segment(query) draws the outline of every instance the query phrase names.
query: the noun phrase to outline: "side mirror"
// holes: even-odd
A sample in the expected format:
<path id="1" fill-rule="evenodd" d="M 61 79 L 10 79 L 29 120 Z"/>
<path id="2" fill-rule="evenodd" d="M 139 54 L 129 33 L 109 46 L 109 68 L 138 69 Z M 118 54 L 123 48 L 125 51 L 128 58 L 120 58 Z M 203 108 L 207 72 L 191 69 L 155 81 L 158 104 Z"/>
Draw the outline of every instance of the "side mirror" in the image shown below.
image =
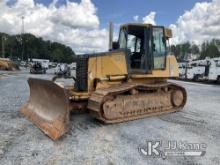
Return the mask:
<path id="1" fill-rule="evenodd" d="M 114 50 L 119 49 L 119 43 L 117 42 L 113 42 L 112 49 Z"/>

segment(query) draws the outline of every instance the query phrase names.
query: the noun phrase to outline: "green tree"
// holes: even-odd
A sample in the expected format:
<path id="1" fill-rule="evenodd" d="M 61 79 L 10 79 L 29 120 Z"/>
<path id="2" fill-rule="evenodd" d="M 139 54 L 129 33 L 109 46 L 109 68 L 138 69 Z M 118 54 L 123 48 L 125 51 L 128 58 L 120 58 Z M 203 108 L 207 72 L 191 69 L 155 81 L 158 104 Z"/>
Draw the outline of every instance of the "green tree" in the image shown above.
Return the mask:
<path id="1" fill-rule="evenodd" d="M 195 44 L 191 44 L 190 42 L 186 42 L 186 43 L 179 44 L 177 45 L 173 45 L 171 46 L 171 50 L 175 55 L 178 61 L 181 61 L 187 59 L 190 54 L 198 54 L 200 53 L 199 46 Z"/>
<path id="2" fill-rule="evenodd" d="M 22 51 L 23 53 L 23 59 L 26 60 L 29 58 L 35 58 L 48 59 L 52 61 L 70 63 L 74 61 L 76 56 L 75 55 L 74 51 L 69 47 L 62 44 L 56 42 L 46 41 L 41 38 L 35 37 L 35 36 L 31 34 L 17 35 L 8 35 L 4 33 L 0 33 L 0 48 L 2 44 L 1 40 L 2 36 L 6 37 L 8 39 L 4 42 L 5 44 L 5 57 L 18 58 L 22 59 Z M 0 52 L 2 55 L 2 49 L 1 47 Z"/>
<path id="3" fill-rule="evenodd" d="M 202 43 L 201 50 L 201 54 L 200 59 L 205 59 L 207 57 L 213 58 L 215 57 L 219 57 L 220 55 L 218 44 L 219 42 L 220 44 L 219 40 L 214 39 L 210 41 L 206 41 Z"/>

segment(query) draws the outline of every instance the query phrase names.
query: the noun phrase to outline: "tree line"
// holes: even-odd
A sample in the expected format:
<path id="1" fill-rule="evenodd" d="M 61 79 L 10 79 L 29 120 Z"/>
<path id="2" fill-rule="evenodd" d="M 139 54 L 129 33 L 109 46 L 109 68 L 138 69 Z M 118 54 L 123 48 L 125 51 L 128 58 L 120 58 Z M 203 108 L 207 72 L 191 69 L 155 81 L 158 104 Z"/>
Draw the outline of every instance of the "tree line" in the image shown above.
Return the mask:
<path id="1" fill-rule="evenodd" d="M 220 57 L 220 40 L 218 39 L 213 39 L 210 41 L 204 41 L 201 45 L 197 45 L 193 43 L 187 42 L 181 44 L 175 45 L 171 45 L 171 53 L 172 51 L 175 55 L 178 61 L 183 61 L 188 59 L 190 55 L 195 55 L 196 57 L 196 59 L 204 59 L 207 57 L 213 58 L 216 57 Z"/>
<path id="2" fill-rule="evenodd" d="M 0 53 L 0 57 L 4 56 L 5 58 L 18 59 L 18 58 L 25 61 L 29 58 L 31 59 L 33 58 L 48 59 L 51 61 L 55 62 L 70 63 L 74 61 L 75 61 L 76 56 L 74 51 L 69 47 L 62 44 L 56 42 L 46 41 L 41 38 L 42 37 L 37 37 L 31 34 L 15 35 L 9 35 L 4 33 L 0 33 L 0 48 L 1 46 Z"/>
<path id="3" fill-rule="evenodd" d="M 74 51 L 69 47 L 62 44 L 56 42 L 46 41 L 41 38 L 42 37 L 37 37 L 31 34 L 15 35 L 9 35 L 4 33 L 0 33 L 0 58 L 4 53 L 4 57 L 8 58 L 17 59 L 21 59 L 25 60 L 34 58 L 47 59 L 54 62 L 70 63 L 76 60 L 76 56 Z M 197 45 L 194 43 L 187 42 L 180 44 L 175 45 L 171 45 L 171 52 L 173 52 L 176 57 L 178 61 L 183 61 L 189 59 L 190 55 L 195 55 L 199 59 L 204 59 L 207 57 L 213 58 L 214 57 L 220 57 L 220 39 L 214 39 L 210 41 L 204 41 L 201 45 Z"/>

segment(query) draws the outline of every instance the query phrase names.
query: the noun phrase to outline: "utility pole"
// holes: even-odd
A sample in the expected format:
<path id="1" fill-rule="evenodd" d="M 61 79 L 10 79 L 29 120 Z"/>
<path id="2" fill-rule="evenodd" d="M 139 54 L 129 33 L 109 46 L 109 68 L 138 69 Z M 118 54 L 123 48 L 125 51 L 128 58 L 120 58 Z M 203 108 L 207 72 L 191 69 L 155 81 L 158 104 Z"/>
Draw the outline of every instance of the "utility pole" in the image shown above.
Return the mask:
<path id="1" fill-rule="evenodd" d="M 23 62 L 24 54 L 24 35 L 23 37 L 24 33 L 24 16 L 22 16 L 21 19 L 22 19 L 22 23 L 21 34 L 21 38 L 22 52 L 22 60 Z"/>
<path id="2" fill-rule="evenodd" d="M 2 58 L 5 58 L 5 43 L 3 42 L 5 42 L 7 38 L 3 35 L 2 36 Z"/>
<path id="3" fill-rule="evenodd" d="M 2 40 L 2 58 L 4 58 L 4 47 L 3 34 L 1 38 Z"/>

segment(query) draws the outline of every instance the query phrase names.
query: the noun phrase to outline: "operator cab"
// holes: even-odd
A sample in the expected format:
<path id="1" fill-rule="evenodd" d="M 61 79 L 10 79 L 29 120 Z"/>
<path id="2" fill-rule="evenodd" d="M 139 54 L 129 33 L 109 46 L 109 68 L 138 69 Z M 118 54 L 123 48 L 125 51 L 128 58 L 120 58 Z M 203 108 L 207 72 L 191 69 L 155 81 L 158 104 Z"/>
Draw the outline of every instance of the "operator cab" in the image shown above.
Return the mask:
<path id="1" fill-rule="evenodd" d="M 152 70 L 161 70 L 165 69 L 167 51 L 166 40 L 168 39 L 165 35 L 165 31 L 164 27 L 158 26 L 154 26 L 147 24 L 127 24 L 129 25 L 125 25 L 121 26 L 118 43 L 118 47 L 121 49 L 126 49 L 127 51 L 127 58 L 129 66 L 128 66 L 130 74 L 131 73 L 151 73 Z"/>

